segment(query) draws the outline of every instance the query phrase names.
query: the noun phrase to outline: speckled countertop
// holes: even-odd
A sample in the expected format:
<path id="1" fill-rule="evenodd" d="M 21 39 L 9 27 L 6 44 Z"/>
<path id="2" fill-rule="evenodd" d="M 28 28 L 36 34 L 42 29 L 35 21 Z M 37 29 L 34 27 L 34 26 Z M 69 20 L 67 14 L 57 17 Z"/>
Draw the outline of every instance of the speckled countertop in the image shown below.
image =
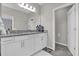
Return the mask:
<path id="1" fill-rule="evenodd" d="M 21 31 L 14 31 L 8 34 L 4 35 L 0 35 L 0 38 L 10 37 L 17 36 L 28 35 L 39 34 L 43 33 L 47 33 L 47 30 L 43 31 L 45 32 L 40 32 L 33 30 L 35 31 L 23 31 L 19 30 Z"/>

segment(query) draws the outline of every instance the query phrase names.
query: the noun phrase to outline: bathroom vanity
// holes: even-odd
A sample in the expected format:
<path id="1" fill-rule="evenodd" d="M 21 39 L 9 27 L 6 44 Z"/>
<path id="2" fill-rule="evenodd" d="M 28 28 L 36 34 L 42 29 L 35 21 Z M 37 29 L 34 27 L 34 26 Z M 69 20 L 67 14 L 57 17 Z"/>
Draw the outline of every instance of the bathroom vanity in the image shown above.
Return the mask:
<path id="1" fill-rule="evenodd" d="M 29 56 L 39 51 L 45 47 L 47 46 L 47 32 L 25 32 L 23 33 L 17 33 L 16 35 L 16 33 L 5 35 L 0 36 L 0 40 L 1 44 L 0 42 L 1 46 L 1 50 L 0 48 L 1 52 L 1 56 Z"/>

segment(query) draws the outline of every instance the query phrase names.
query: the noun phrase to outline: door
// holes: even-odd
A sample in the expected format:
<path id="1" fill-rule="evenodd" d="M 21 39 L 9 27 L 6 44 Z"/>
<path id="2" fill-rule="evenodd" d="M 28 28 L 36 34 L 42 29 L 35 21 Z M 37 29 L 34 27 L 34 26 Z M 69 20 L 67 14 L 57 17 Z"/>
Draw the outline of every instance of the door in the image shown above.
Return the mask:
<path id="1" fill-rule="evenodd" d="M 35 40 L 35 51 L 38 51 L 42 49 L 42 40 L 41 42 L 42 38 L 42 34 L 36 34 L 35 37 L 36 35 Z"/>
<path id="2" fill-rule="evenodd" d="M 15 48 L 16 46 L 16 56 L 26 56 L 26 53 L 24 47 L 24 43 L 23 45 L 24 40 L 20 40 L 22 41 L 17 41 L 16 44 Z"/>
<path id="3" fill-rule="evenodd" d="M 5 47 L 5 55 L 8 56 L 16 56 L 16 47 L 17 43 L 9 43 L 11 44 L 6 44 Z"/>
<path id="4" fill-rule="evenodd" d="M 16 42 L 10 43 L 5 45 L 5 50 L 6 56 L 24 56 L 25 54 L 24 55 L 25 51 L 23 49 L 20 41 L 18 41 Z M 23 51 L 24 51 L 24 52 L 23 53 Z"/>
<path id="5" fill-rule="evenodd" d="M 53 13 L 52 25 L 52 48 L 54 52 L 55 50 L 55 10 L 53 8 L 53 11 L 52 15 Z"/>
<path id="6" fill-rule="evenodd" d="M 15 37 L 15 41 L 17 42 L 16 45 L 16 55 L 19 56 L 25 56 L 29 54 L 29 51 L 27 50 L 31 50 L 27 47 L 32 47 L 28 45 L 31 43 L 32 45 L 31 40 L 30 42 L 28 38 L 25 34 L 24 36 L 19 36 Z M 27 43 L 27 41 L 28 41 L 28 42 Z"/>
<path id="7" fill-rule="evenodd" d="M 73 55 L 75 55 L 76 43 L 76 9 L 74 4 L 70 10 L 69 10 L 67 14 L 68 16 L 68 47 L 70 51 Z"/>

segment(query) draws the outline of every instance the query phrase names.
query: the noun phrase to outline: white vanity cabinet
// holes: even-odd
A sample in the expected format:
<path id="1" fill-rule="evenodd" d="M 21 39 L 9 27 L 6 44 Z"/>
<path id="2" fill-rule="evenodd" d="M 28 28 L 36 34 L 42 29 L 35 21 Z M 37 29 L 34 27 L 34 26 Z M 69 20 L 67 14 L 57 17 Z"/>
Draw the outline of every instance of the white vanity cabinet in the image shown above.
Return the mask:
<path id="1" fill-rule="evenodd" d="M 41 47 L 42 43 L 42 36 L 41 35 L 43 34 L 38 34 L 34 36 L 36 37 L 35 40 L 35 51 L 38 51 L 42 49 L 42 45 Z"/>
<path id="2" fill-rule="evenodd" d="M 47 46 L 47 33 L 44 33 L 35 35 L 36 36 L 35 41 L 35 50 L 38 51 L 42 49 Z"/>
<path id="3" fill-rule="evenodd" d="M 47 35 L 48 37 L 47 33 L 42 33 L 41 38 L 41 44 L 42 48 L 47 46 L 47 40 L 48 39 Z"/>
<path id="4" fill-rule="evenodd" d="M 24 54 L 25 50 L 24 52 L 23 44 L 21 40 L 22 40 L 22 39 L 21 35 L 20 38 L 18 35 L 17 37 L 13 37 L 1 38 L 1 55 L 4 56 L 20 56 L 24 55 L 22 56 L 26 55 Z M 18 39 L 18 37 L 19 37 L 19 38 Z"/>
<path id="5" fill-rule="evenodd" d="M 40 50 L 44 48 L 45 46 L 46 48 L 47 42 L 47 33 L 42 33 L 38 34 L 26 35 L 19 36 L 15 36 L 11 37 L 1 38 L 1 55 L 4 56 L 27 56 L 31 55 Z"/>
<path id="6" fill-rule="evenodd" d="M 28 56 L 32 54 L 33 52 L 34 54 L 35 47 L 35 43 L 34 36 L 32 35 L 26 35 L 22 36 L 17 36 L 15 37 L 15 41 L 21 41 L 21 43 L 20 48 L 18 44 L 18 47 L 21 51 L 18 50 L 19 54 L 17 52 L 18 57 L 19 55 L 24 56 L 26 56 L 24 55 Z"/>
<path id="7" fill-rule="evenodd" d="M 27 56 L 28 55 L 32 55 L 34 53 L 35 49 L 35 42 L 34 35 L 28 35 L 28 39 L 26 40 L 24 40 L 24 48 Z"/>
<path id="8" fill-rule="evenodd" d="M 20 47 L 20 42 L 13 42 L 15 43 L 6 44 L 5 47 L 5 55 L 8 56 L 13 56 L 20 55 L 21 50 Z"/>
<path id="9" fill-rule="evenodd" d="M 5 56 L 3 55 L 7 56 L 5 55 L 9 56 L 17 54 L 15 53 L 15 49 L 16 43 L 14 43 L 14 37 L 10 37 L 6 38 L 2 38 L 1 41 L 1 55 Z"/>

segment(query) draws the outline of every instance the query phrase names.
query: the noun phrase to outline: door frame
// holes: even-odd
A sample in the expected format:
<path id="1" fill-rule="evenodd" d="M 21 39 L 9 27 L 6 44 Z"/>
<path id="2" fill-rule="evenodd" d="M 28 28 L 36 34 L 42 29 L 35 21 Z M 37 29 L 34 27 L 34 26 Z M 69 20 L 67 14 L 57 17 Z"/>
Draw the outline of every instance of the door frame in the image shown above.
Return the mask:
<path id="1" fill-rule="evenodd" d="M 52 48 L 55 52 L 55 42 L 56 44 L 55 39 L 55 11 L 59 9 L 73 5 L 73 3 L 68 3 L 70 4 L 65 4 L 57 7 L 52 10 L 52 14 L 53 18 L 52 19 Z M 78 4 L 76 2 L 75 6 L 76 4 L 76 49 L 75 56 L 78 56 Z"/>

